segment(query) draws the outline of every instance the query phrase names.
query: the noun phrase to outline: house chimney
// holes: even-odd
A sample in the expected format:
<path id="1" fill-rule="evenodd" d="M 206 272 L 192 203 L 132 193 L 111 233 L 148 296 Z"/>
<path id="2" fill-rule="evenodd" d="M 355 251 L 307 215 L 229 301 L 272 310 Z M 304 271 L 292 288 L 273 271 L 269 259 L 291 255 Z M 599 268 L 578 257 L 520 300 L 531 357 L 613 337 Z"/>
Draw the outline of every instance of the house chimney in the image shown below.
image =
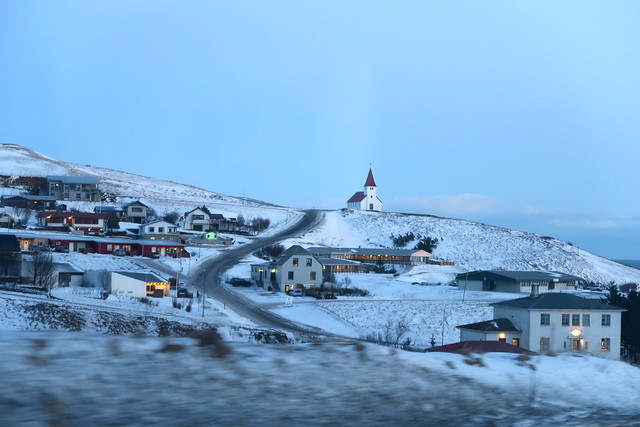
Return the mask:
<path id="1" fill-rule="evenodd" d="M 531 287 L 531 295 L 530 295 L 532 298 L 540 296 L 539 295 L 539 284 L 532 284 Z"/>

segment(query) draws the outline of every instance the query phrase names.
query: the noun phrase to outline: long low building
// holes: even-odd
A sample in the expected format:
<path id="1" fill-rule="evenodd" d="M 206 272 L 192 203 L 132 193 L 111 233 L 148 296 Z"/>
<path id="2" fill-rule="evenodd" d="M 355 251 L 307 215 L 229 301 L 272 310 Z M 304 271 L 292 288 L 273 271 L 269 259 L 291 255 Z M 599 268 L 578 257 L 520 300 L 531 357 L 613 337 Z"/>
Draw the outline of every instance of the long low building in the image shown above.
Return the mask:
<path id="1" fill-rule="evenodd" d="M 584 281 L 582 278 L 564 273 L 552 271 L 512 271 L 489 270 L 485 271 L 475 271 L 458 274 L 456 278 L 459 288 L 471 291 L 485 291 L 508 292 L 518 293 L 525 292 L 530 293 L 533 286 L 538 286 L 539 291 L 562 290 L 575 290 L 578 284 Z"/>
<path id="2" fill-rule="evenodd" d="M 428 251 L 413 249 L 366 248 L 349 248 L 327 247 L 311 247 L 307 250 L 316 257 L 342 259 L 356 261 L 363 263 L 378 264 L 376 263 L 394 264 L 417 265 L 427 264 L 431 255 Z"/>

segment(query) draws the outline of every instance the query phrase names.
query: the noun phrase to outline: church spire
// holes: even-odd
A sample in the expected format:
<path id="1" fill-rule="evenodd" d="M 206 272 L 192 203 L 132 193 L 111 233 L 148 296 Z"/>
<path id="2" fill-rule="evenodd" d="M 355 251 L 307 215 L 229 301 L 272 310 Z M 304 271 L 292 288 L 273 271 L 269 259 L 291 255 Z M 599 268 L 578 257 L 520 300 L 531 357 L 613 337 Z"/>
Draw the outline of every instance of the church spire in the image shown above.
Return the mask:
<path id="1" fill-rule="evenodd" d="M 366 187 L 376 187 L 376 185 L 371 168 L 370 167 L 366 181 L 364 185 Z"/>

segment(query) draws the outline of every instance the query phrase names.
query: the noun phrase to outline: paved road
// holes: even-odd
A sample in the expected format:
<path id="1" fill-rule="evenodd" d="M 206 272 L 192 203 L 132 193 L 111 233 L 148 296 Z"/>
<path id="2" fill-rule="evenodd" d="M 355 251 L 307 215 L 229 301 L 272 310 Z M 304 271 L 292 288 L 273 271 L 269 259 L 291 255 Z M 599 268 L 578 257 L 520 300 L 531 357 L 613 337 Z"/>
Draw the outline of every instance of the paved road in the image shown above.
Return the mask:
<path id="1" fill-rule="evenodd" d="M 264 327 L 281 329 L 299 333 L 326 333 L 320 329 L 304 326 L 290 321 L 261 308 L 252 301 L 227 289 L 221 285 L 221 279 L 225 271 L 238 263 L 242 258 L 263 247 L 274 244 L 280 241 L 303 234 L 317 227 L 324 220 L 324 212 L 317 210 L 307 210 L 303 217 L 290 227 L 276 234 L 266 237 L 256 239 L 248 243 L 242 244 L 222 252 L 217 257 L 204 261 L 197 267 L 188 280 L 191 285 L 208 296 L 215 298 L 240 315 Z"/>

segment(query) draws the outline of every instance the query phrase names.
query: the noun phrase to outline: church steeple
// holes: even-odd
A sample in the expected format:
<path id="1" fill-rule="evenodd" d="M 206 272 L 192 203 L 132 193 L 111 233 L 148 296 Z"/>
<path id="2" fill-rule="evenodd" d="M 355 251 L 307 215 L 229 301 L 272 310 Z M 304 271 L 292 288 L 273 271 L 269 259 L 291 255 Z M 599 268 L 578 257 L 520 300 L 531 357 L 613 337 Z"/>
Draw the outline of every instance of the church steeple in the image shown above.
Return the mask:
<path id="1" fill-rule="evenodd" d="M 372 170 L 370 167 L 368 174 L 364 187 L 376 187 L 376 184 L 373 175 Z"/>

